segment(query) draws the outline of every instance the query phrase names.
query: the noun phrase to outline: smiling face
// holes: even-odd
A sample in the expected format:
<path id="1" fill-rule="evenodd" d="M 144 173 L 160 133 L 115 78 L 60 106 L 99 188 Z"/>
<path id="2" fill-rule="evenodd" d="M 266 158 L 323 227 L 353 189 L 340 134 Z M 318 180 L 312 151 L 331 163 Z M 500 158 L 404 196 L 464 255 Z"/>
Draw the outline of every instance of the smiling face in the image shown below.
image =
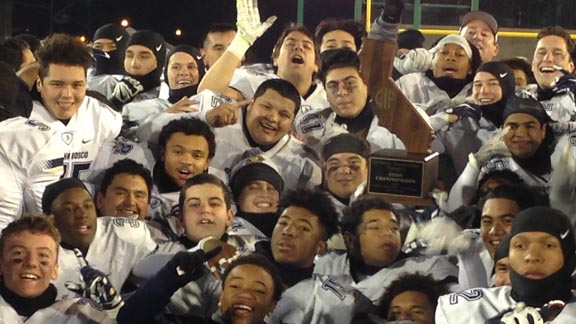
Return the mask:
<path id="1" fill-rule="evenodd" d="M 451 43 L 447 43 L 434 55 L 432 71 L 435 78 L 446 77 L 457 79 L 465 79 L 471 70 L 471 67 L 469 59 L 464 49 L 459 45 Z"/>
<path id="2" fill-rule="evenodd" d="M 207 170 L 210 161 L 208 143 L 205 137 L 198 135 L 187 135 L 181 132 L 176 132 L 170 136 L 166 143 L 166 147 L 161 150 L 161 159 L 164 163 L 165 172 L 176 185 L 182 187 L 186 181 L 188 179 Z"/>
<path id="3" fill-rule="evenodd" d="M 186 190 L 182 214 L 182 220 L 188 239 L 197 242 L 204 238 L 212 236 L 219 240 L 226 231 L 227 227 L 232 224 L 233 216 L 233 211 L 226 206 L 223 189 L 215 184 L 206 183 L 205 184 L 193 185 Z"/>
<path id="4" fill-rule="evenodd" d="M 275 286 L 271 275 L 265 269 L 253 264 L 242 264 L 233 268 L 228 275 L 225 280 L 220 298 L 220 307 L 222 311 L 231 323 L 261 323 L 266 315 L 272 312 L 276 304 L 273 299 Z"/>
<path id="5" fill-rule="evenodd" d="M 281 265 L 285 265 L 296 268 L 306 268 L 313 265 L 315 256 L 325 250 L 326 246 L 326 242 L 323 238 L 323 232 L 317 216 L 307 209 L 301 207 L 291 206 L 286 208 L 278 220 L 271 237 L 271 247 L 274 260 Z"/>
<path id="6" fill-rule="evenodd" d="M 41 95 L 43 105 L 50 113 L 54 117 L 61 120 L 70 119 L 79 109 L 84 99 L 86 92 L 86 72 L 82 66 L 73 66 L 54 64 L 50 64 L 48 68 L 46 76 L 38 80 L 37 87 Z"/>
<path id="7" fill-rule="evenodd" d="M 78 248 L 82 251 L 87 251 L 95 235 L 97 223 L 96 209 L 92 198 L 86 189 L 79 188 L 71 188 L 59 194 L 52 204 L 52 212 L 54 215 L 55 224 L 62 236 L 62 241 L 72 247 Z"/>
<path id="8" fill-rule="evenodd" d="M 475 104 L 480 105 L 487 105 L 495 103 L 502 99 L 502 89 L 498 80 L 495 76 L 487 72 L 482 71 L 476 73 L 473 83 L 473 92 L 472 97 Z"/>
<path id="9" fill-rule="evenodd" d="M 499 46 L 496 41 L 496 39 L 490 28 L 483 20 L 476 19 L 469 22 L 462 30 L 460 34 L 477 47 L 480 53 L 483 62 L 487 62 L 492 61 L 499 51 Z"/>
<path id="10" fill-rule="evenodd" d="M 145 181 L 141 176 L 127 173 L 120 173 L 115 176 L 104 194 L 98 192 L 97 197 L 97 205 L 100 212 L 103 216 L 116 216 L 127 217 L 137 215 L 139 220 L 144 220 L 148 210 L 149 195 L 148 188 Z"/>
<path id="11" fill-rule="evenodd" d="M 366 265 L 381 268 L 386 267 L 393 263 L 399 255 L 401 246 L 401 241 L 398 221 L 393 212 L 387 210 L 374 209 L 363 212 L 362 220 L 357 229 L 357 234 L 347 233 L 344 236 L 347 243 L 347 249 L 360 256 Z"/>
<path id="12" fill-rule="evenodd" d="M 278 67 L 278 71 L 277 74 L 284 79 L 302 79 L 311 80 L 313 73 L 318 71 L 318 67 L 316 64 L 316 56 L 313 40 L 303 33 L 298 31 L 293 31 L 288 34 L 283 41 L 278 53 L 278 57 L 274 59 L 274 65 Z"/>
<path id="13" fill-rule="evenodd" d="M 0 273 L 6 288 L 21 297 L 30 298 L 37 297 L 46 291 L 51 281 L 56 279 L 58 274 L 57 256 L 58 246 L 52 237 L 46 234 L 34 233 L 26 230 L 12 234 L 5 241 L 5 245 L 0 255 Z"/>
<path id="14" fill-rule="evenodd" d="M 496 248 L 504 236 L 509 233 L 515 216 L 520 210 L 516 202 L 512 200 L 503 198 L 494 198 L 486 200 L 482 210 L 480 233 L 484 245 L 493 258 Z"/>
<path id="15" fill-rule="evenodd" d="M 199 80 L 199 73 L 197 64 L 194 58 L 190 54 L 183 52 L 177 52 L 171 55 L 167 66 L 168 71 L 167 73 L 169 89 L 178 89 L 198 84 Z"/>
<path id="16" fill-rule="evenodd" d="M 277 142 L 290 131 L 294 119 L 296 107 L 294 102 L 272 89 L 267 89 L 262 96 L 255 99 L 247 108 L 246 123 L 248 131 L 253 140 L 259 145 L 271 145 Z"/>
<path id="17" fill-rule="evenodd" d="M 356 68 L 352 67 L 345 67 L 341 68 L 335 68 L 327 72 L 325 83 L 326 95 L 331 108 L 338 116 L 346 118 L 354 118 L 360 114 L 366 104 L 367 98 L 367 87 Z"/>
<path id="18" fill-rule="evenodd" d="M 539 86 L 544 89 L 553 87 L 555 79 L 563 75 L 562 71 L 558 71 L 553 67 L 556 66 L 562 68 L 570 72 L 574 72 L 574 65 L 568 52 L 566 44 L 563 38 L 555 35 L 550 35 L 542 38 L 538 41 L 534 55 L 532 65 L 532 69 L 535 78 Z"/>
<path id="19" fill-rule="evenodd" d="M 515 156 L 521 158 L 528 158 L 533 156 L 546 136 L 546 127 L 539 122 L 539 120 L 531 115 L 523 113 L 515 113 L 508 116 L 504 122 L 503 129 L 505 129 L 504 142 L 511 153 Z"/>
<path id="20" fill-rule="evenodd" d="M 560 241 L 556 237 L 544 232 L 522 232 L 513 236 L 510 242 L 509 259 L 510 267 L 523 277 L 536 280 L 545 278 L 561 269 L 564 263 L 564 259 Z"/>
<path id="21" fill-rule="evenodd" d="M 335 195 L 342 198 L 349 198 L 362 182 L 366 181 L 368 176 L 367 160 L 360 155 L 353 153 L 337 153 L 328 158 L 324 170 L 326 185 L 329 191 Z"/>
<path id="22" fill-rule="evenodd" d="M 262 180 L 257 180 L 249 183 L 243 188 L 238 199 L 238 206 L 241 211 L 252 213 L 270 213 L 278 211 L 279 193 L 272 184 Z"/>

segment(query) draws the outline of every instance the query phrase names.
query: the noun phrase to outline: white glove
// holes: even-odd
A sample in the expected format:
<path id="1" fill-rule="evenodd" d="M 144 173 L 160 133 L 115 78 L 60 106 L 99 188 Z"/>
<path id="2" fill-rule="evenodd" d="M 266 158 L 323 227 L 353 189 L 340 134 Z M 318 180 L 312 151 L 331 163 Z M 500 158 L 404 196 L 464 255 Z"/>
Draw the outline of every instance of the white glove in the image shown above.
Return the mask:
<path id="1" fill-rule="evenodd" d="M 272 16 L 262 23 L 260 17 L 257 0 L 237 0 L 237 22 L 238 32 L 241 37 L 251 45 L 268 29 L 270 28 L 277 18 L 276 16 Z"/>
<path id="2" fill-rule="evenodd" d="M 321 142 L 324 143 L 329 139 L 336 136 L 341 134 L 345 134 L 349 133 L 349 132 L 346 125 L 341 125 L 335 122 L 335 118 L 337 117 L 336 113 L 331 113 L 325 122 L 325 126 Z"/>
<path id="3" fill-rule="evenodd" d="M 501 158 L 510 157 L 511 153 L 506 146 L 503 139 L 505 135 L 509 130 L 507 127 L 498 134 L 494 136 L 481 146 L 477 153 L 469 155 L 469 161 L 473 167 L 474 167 L 478 170 L 492 159 L 497 157 Z"/>
<path id="4" fill-rule="evenodd" d="M 541 316 L 538 308 L 526 307 L 525 303 L 521 302 L 516 305 L 514 310 L 504 315 L 501 320 L 501 324 L 544 324 L 544 321 Z"/>
<path id="5" fill-rule="evenodd" d="M 435 253 L 445 250 L 450 254 L 453 254 L 465 251 L 469 249 L 471 243 L 469 238 L 462 230 L 455 221 L 448 217 L 437 217 L 420 225 L 419 229 L 416 235 L 416 239 L 426 244 L 428 252 Z"/>
<path id="6" fill-rule="evenodd" d="M 129 76 L 125 76 L 124 78 L 117 83 L 112 94 L 113 98 L 124 104 L 132 100 L 135 96 L 143 91 L 143 87 L 139 81 Z"/>
<path id="7" fill-rule="evenodd" d="M 394 58 L 394 66 L 398 72 L 404 75 L 405 74 L 417 72 L 424 72 L 430 69 L 433 61 L 434 53 L 424 48 L 417 48 L 412 50 L 411 50 L 406 54 L 400 57 Z"/>

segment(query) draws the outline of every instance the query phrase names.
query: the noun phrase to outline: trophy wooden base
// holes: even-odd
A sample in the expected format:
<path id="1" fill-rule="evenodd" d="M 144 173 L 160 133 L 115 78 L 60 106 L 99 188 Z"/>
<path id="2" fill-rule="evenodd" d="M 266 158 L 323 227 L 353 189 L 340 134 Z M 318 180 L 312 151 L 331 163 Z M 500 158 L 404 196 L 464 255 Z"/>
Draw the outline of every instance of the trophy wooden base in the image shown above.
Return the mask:
<path id="1" fill-rule="evenodd" d="M 388 202 L 419 206 L 428 206 L 433 204 L 433 199 L 428 195 L 435 187 L 438 175 L 439 153 L 425 154 L 419 154 L 409 153 L 403 156 L 396 156 L 383 153 L 377 152 L 370 157 L 367 190 L 368 194 L 378 195 L 384 197 Z"/>

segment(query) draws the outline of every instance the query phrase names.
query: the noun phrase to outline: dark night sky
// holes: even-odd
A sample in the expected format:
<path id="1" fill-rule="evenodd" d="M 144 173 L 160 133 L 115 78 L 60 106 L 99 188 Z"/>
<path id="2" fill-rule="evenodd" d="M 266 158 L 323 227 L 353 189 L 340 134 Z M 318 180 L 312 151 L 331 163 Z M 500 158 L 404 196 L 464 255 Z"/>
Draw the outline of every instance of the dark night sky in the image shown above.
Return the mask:
<path id="1" fill-rule="evenodd" d="M 15 0 L 13 10 L 13 34 L 21 33 L 28 29 L 30 33 L 40 37 L 46 36 L 50 30 L 50 3 L 53 3 L 55 18 L 52 25 L 55 32 L 64 32 L 91 37 L 94 31 L 101 25 L 128 17 L 131 22 L 131 26 L 137 29 L 152 29 L 158 31 L 170 42 L 174 44 L 189 43 L 198 45 L 206 26 L 214 22 L 235 22 L 236 15 L 235 0 L 105 0 Z M 256 44 L 258 55 L 266 57 L 283 26 L 290 21 L 296 21 L 297 0 L 260 0 L 261 15 L 263 19 L 275 13 L 279 18 L 272 30 L 267 33 L 260 42 Z M 304 22 L 307 27 L 312 28 L 321 20 L 327 17 L 336 17 L 353 18 L 354 0 L 306 0 Z M 183 35 L 179 38 L 173 35 L 177 27 L 183 29 Z"/>

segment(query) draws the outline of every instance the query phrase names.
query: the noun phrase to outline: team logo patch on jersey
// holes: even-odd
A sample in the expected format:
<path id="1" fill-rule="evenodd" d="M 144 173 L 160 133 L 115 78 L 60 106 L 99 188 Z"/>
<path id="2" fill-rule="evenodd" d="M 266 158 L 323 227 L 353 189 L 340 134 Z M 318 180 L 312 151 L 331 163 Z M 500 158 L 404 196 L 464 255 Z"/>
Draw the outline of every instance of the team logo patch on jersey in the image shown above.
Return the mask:
<path id="1" fill-rule="evenodd" d="M 300 125 L 301 130 L 303 134 L 316 130 L 321 129 L 324 127 L 324 123 L 322 121 L 320 115 L 316 114 L 309 114 L 304 116 L 301 120 Z"/>
<path id="2" fill-rule="evenodd" d="M 115 154 L 127 155 L 130 151 L 131 152 L 134 147 L 132 144 L 130 144 L 123 142 L 116 142 L 113 148 L 113 149 L 112 153 Z"/>
<path id="3" fill-rule="evenodd" d="M 36 127 L 40 130 L 43 131 L 47 131 L 51 129 L 50 127 L 43 123 L 38 121 L 29 119 L 24 123 L 29 126 Z"/>
<path id="4" fill-rule="evenodd" d="M 300 110 L 302 114 L 304 114 L 312 110 L 312 106 L 308 105 L 301 105 L 301 106 Z"/>
<path id="5" fill-rule="evenodd" d="M 230 230 L 233 232 L 235 232 L 241 229 L 245 229 L 246 228 L 243 224 L 239 223 L 234 223 L 230 226 Z"/>
<path id="6" fill-rule="evenodd" d="M 61 137 L 64 143 L 68 145 L 70 145 L 73 140 L 73 133 L 69 132 L 64 132 L 66 133 L 62 133 Z"/>
<path id="7" fill-rule="evenodd" d="M 150 207 L 154 209 L 159 207 L 161 204 L 161 200 L 156 197 L 152 197 L 150 201 Z"/>

